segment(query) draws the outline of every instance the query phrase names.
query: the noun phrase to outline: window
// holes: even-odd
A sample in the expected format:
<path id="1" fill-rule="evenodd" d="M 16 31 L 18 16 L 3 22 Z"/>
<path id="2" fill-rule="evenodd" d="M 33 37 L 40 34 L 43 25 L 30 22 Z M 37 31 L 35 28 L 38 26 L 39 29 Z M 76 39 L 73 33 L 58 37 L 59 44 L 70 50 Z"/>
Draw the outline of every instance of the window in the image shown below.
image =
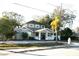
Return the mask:
<path id="1" fill-rule="evenodd" d="M 56 33 L 53 34 L 56 35 Z"/>
<path id="2" fill-rule="evenodd" d="M 43 25 L 41 25 L 41 28 L 45 28 L 45 26 Z"/>
<path id="3" fill-rule="evenodd" d="M 52 36 L 52 33 L 48 33 L 48 36 Z"/>
<path id="4" fill-rule="evenodd" d="M 36 24 L 35 27 L 36 28 L 40 28 L 40 25 Z"/>
<path id="5" fill-rule="evenodd" d="M 29 24 L 30 29 L 31 28 L 34 28 L 34 24 Z"/>

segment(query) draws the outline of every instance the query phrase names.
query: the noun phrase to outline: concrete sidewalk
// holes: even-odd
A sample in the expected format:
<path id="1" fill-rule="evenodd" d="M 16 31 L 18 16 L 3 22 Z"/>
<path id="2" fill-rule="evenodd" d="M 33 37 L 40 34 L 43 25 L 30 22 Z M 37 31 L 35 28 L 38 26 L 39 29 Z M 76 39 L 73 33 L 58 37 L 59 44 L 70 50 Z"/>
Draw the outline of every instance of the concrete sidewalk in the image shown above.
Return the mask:
<path id="1" fill-rule="evenodd" d="M 0 56 L 4 56 L 14 54 L 14 53 L 3 50 L 0 50 Z"/>
<path id="2" fill-rule="evenodd" d="M 26 52 L 35 51 L 46 50 L 59 48 L 65 48 L 67 46 L 62 45 L 60 46 L 55 46 L 43 47 L 34 47 L 22 49 L 13 49 L 5 50 L 9 52 L 20 53 Z"/>

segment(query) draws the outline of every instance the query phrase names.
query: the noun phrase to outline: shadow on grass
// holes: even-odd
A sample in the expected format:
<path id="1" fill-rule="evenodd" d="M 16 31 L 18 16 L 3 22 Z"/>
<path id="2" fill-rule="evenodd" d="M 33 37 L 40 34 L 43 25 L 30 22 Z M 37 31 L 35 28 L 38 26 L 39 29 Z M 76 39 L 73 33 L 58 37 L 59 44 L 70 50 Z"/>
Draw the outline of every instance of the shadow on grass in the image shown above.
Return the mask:
<path id="1" fill-rule="evenodd" d="M 47 47 L 52 46 L 63 45 L 63 43 L 38 43 L 26 44 L 7 44 L 4 43 L 0 44 L 0 50 L 4 50 L 11 49 L 23 48 L 36 47 Z"/>

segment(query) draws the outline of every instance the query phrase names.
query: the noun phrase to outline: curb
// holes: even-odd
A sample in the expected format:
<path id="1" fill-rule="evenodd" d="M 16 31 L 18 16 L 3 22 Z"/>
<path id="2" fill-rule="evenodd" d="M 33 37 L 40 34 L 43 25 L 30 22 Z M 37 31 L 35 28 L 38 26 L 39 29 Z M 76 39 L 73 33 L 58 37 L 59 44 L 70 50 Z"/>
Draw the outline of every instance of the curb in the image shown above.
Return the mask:
<path id="1" fill-rule="evenodd" d="M 53 49 L 62 48 L 66 48 L 64 45 L 62 46 L 56 46 L 44 47 L 39 47 L 35 49 L 26 49 L 19 51 L 9 51 L 7 52 L 19 53 L 30 52 L 37 51 L 46 50 Z"/>

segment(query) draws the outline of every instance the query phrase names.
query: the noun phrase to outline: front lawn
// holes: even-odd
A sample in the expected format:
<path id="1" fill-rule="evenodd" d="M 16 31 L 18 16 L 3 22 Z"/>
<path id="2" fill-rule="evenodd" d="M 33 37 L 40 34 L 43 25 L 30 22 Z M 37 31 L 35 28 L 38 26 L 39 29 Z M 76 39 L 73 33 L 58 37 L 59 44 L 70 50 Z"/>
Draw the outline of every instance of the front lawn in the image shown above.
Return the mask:
<path id="1" fill-rule="evenodd" d="M 41 47 L 52 46 L 63 45 L 63 43 L 38 43 L 26 44 L 7 44 L 3 43 L 1 44 L 0 45 L 0 50 L 13 49 L 23 48 L 36 47 Z"/>

